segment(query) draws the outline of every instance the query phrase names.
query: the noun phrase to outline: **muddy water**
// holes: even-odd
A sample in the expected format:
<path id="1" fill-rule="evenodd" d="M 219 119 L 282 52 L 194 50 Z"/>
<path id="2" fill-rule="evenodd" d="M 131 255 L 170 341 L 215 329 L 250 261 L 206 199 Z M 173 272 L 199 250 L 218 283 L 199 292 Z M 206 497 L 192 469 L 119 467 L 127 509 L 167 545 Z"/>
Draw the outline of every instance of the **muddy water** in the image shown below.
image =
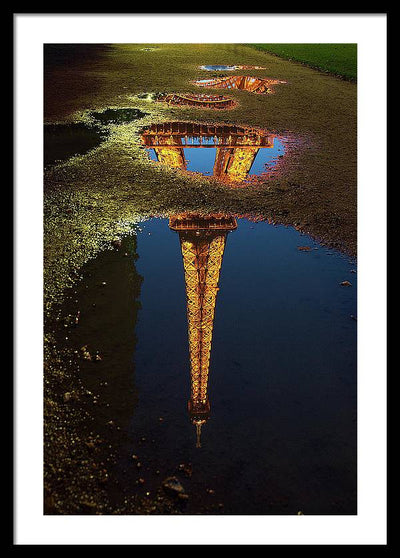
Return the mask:
<path id="1" fill-rule="evenodd" d="M 117 504 L 124 496 L 137 492 L 150 497 L 158 491 L 166 477 L 175 475 L 189 497 L 180 511 L 186 513 L 267 514 L 356 514 L 356 265 L 346 257 L 322 247 L 294 229 L 238 218 L 236 230 L 227 232 L 216 298 L 207 390 L 209 406 L 201 431 L 201 447 L 196 447 L 196 428 L 187 404 L 191 396 L 191 370 L 188 343 L 188 321 L 185 277 L 179 233 L 170 230 L 167 219 L 153 219 L 141 224 L 136 237 L 125 238 L 120 246 L 101 254 L 82 270 L 82 280 L 63 309 L 64 317 L 79 315 L 78 326 L 65 329 L 66 344 L 78 354 L 79 376 L 85 387 L 99 399 L 92 412 L 94 431 L 118 437 L 119 450 L 109 477 L 116 480 L 112 496 Z M 84 359 L 84 350 L 100 359 Z M 352 286 L 341 286 L 342 281 L 349 281 Z"/>

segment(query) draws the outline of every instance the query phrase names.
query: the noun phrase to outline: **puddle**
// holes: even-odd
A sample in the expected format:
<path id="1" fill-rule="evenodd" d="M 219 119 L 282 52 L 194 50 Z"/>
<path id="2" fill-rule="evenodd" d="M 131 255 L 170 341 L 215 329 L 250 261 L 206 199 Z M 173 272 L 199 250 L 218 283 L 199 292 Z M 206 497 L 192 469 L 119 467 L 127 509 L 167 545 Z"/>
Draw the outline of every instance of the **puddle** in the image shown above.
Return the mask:
<path id="1" fill-rule="evenodd" d="M 80 382 L 97 397 L 90 429 L 100 429 L 115 442 L 115 427 L 121 431 L 116 463 L 108 466 L 110 478 L 119 479 L 120 500 L 137 490 L 155 494 L 166 476 L 176 475 L 189 496 L 182 513 L 271 514 L 356 514 L 356 323 L 350 316 L 356 313 L 356 279 L 353 261 L 322 247 L 293 229 L 224 215 L 183 214 L 141 223 L 136 236 L 123 239 L 119 248 L 104 252 L 82 269 L 82 278 L 63 309 L 64 314 L 80 315 L 79 325 L 61 330 L 65 342 L 79 353 L 83 347 L 102 359 L 79 360 Z M 352 287 L 342 288 L 339 283 L 351 279 Z"/>
<path id="2" fill-rule="evenodd" d="M 142 51 L 148 52 L 158 50 L 160 49 L 157 47 L 146 47 L 144 48 L 139 49 Z"/>
<path id="3" fill-rule="evenodd" d="M 259 70 L 264 70 L 267 68 L 263 67 L 250 65 L 204 65 L 199 67 L 201 69 L 209 71 L 224 71 L 245 70 L 252 70 L 250 69 Z"/>
<path id="4" fill-rule="evenodd" d="M 277 171 L 285 156 L 287 138 L 270 133 L 265 130 L 227 125 L 213 125 L 178 122 L 170 122 L 150 126 L 142 132 L 142 139 L 152 160 L 183 172 L 196 173 L 235 186 L 245 185 L 268 176 Z"/>
<path id="5" fill-rule="evenodd" d="M 180 106 L 190 106 L 194 107 L 218 110 L 225 109 L 229 109 L 235 107 L 238 103 L 228 97 L 220 95 L 212 95 L 188 93 L 178 94 L 180 93 L 167 93 L 169 94 L 158 95 L 157 101 L 168 103 L 169 105 Z"/>
<path id="6" fill-rule="evenodd" d="M 138 109 L 134 108 L 125 108 L 121 109 L 108 109 L 104 111 L 98 112 L 91 112 L 90 115 L 96 120 L 104 124 L 119 124 L 128 123 L 133 121 L 138 120 L 146 116 L 147 114 Z"/>
<path id="7" fill-rule="evenodd" d="M 163 93 L 155 93 L 145 92 L 136 95 L 134 97 L 141 100 L 150 101 L 155 101 Z"/>
<path id="8" fill-rule="evenodd" d="M 44 166 L 46 167 L 56 163 L 65 161 L 76 155 L 83 155 L 96 147 L 106 139 L 106 133 L 93 126 L 89 126 L 83 123 L 75 123 L 73 124 L 48 124 L 44 125 Z"/>
<path id="9" fill-rule="evenodd" d="M 191 82 L 198 86 L 211 88 L 234 89 L 238 89 L 247 91 L 258 94 L 270 94 L 274 93 L 273 86 L 287 83 L 286 81 L 266 78 L 259 78 L 248 76 L 227 76 L 217 78 L 196 80 Z"/>

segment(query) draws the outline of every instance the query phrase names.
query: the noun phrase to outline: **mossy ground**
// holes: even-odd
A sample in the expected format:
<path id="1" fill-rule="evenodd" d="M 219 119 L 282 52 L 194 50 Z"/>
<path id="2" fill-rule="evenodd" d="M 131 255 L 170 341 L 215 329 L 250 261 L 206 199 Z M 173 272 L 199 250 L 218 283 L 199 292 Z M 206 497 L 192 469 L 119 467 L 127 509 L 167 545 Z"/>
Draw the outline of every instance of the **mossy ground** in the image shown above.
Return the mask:
<path id="1" fill-rule="evenodd" d="M 93 122 L 92 111 L 133 107 L 147 114 L 139 120 L 122 124 L 102 123 L 108 138 L 94 150 L 46 170 L 44 178 L 44 275 L 46 324 L 54 324 L 54 314 L 67 289 L 77 282 L 82 265 L 115 238 L 134 231 L 134 224 L 150 215 L 167 215 L 184 211 L 221 212 L 262 216 L 311 234 L 322 242 L 352 255 L 356 255 L 356 157 L 357 153 L 356 106 L 356 85 L 239 44 L 161 44 L 153 51 L 142 51 L 145 45 L 124 44 L 120 45 L 48 46 L 45 68 L 45 123 Z M 261 127 L 282 135 L 287 134 L 298 139 L 286 160 L 284 171 L 272 179 L 249 188 L 235 189 L 198 176 L 193 178 L 150 162 L 140 140 L 141 127 L 153 123 L 170 120 L 226 123 Z M 105 486 L 92 480 L 88 467 L 82 469 L 73 489 L 77 495 L 84 486 L 85 502 L 77 512 L 67 480 L 75 474 L 69 457 L 72 444 L 81 444 L 80 460 L 92 462 L 81 455 L 90 452 L 93 434 L 83 434 L 82 425 L 90 412 L 80 398 L 80 403 L 63 401 L 63 392 L 71 391 L 76 381 L 68 356 L 60 350 L 50 326 L 47 327 L 45 341 L 45 436 L 47 443 L 45 468 L 47 513 L 108 513 Z M 200 91 L 189 81 L 211 75 L 197 67 L 204 64 L 240 64 L 265 66 L 267 70 L 251 70 L 252 75 L 286 80 L 287 84 L 278 85 L 274 95 L 256 95 L 243 91 L 229 91 L 240 105 L 226 112 L 194 108 L 173 108 L 138 97 L 141 93 Z M 148 508 L 133 497 L 131 505 L 116 513 L 146 513 Z"/>

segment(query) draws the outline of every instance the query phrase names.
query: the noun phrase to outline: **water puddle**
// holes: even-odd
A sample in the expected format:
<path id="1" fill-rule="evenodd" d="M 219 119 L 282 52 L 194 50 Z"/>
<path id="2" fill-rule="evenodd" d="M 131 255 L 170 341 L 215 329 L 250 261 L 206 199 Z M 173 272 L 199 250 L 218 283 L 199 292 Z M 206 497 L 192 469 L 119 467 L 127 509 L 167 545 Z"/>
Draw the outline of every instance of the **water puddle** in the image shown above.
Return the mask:
<path id="1" fill-rule="evenodd" d="M 166 103 L 170 105 L 179 106 L 187 106 L 217 110 L 234 108 L 239 103 L 228 97 L 220 95 L 212 95 L 188 93 L 167 93 L 158 96 L 157 101 Z"/>
<path id="2" fill-rule="evenodd" d="M 285 154 L 287 138 L 270 133 L 266 130 L 228 125 L 214 125 L 179 122 L 169 122 L 150 126 L 143 131 L 142 138 L 152 160 L 183 172 L 198 174 L 235 186 L 246 185 L 259 179 L 265 178 L 278 170 Z"/>
<path id="3" fill-rule="evenodd" d="M 133 121 L 138 120 L 146 116 L 147 114 L 138 109 L 134 108 L 122 108 L 120 109 L 106 109 L 105 111 L 93 112 L 90 113 L 91 117 L 103 124 L 119 124 L 128 123 Z"/>
<path id="4" fill-rule="evenodd" d="M 292 229 L 225 215 L 182 214 L 140 223 L 136 236 L 124 238 L 114 249 L 102 253 L 82 270 L 82 279 L 63 309 L 65 317 L 79 316 L 72 327 L 63 328 L 64 343 L 76 351 L 81 382 L 95 398 L 92 428 L 113 439 L 120 431 L 117 458 L 109 470 L 110 478 L 119 478 L 120 499 L 135 493 L 153 495 L 172 481 L 186 495 L 183 513 L 272 514 L 356 514 L 356 322 L 350 317 L 356 313 L 356 278 L 353 262 Z M 341 286 L 346 279 L 352 286 Z"/>
<path id="5" fill-rule="evenodd" d="M 267 68 L 258 66 L 250 65 L 204 65 L 199 67 L 201 69 L 209 71 L 223 71 L 246 70 L 253 70 L 251 69 L 258 70 L 264 70 Z"/>
<path id="6" fill-rule="evenodd" d="M 191 82 L 198 86 L 211 88 L 228 89 L 236 89 L 245 90 L 257 94 L 270 94 L 274 93 L 274 85 L 283 84 L 287 83 L 286 81 L 266 78 L 259 78 L 248 76 L 226 76 L 217 78 L 196 80 Z"/>
<path id="7" fill-rule="evenodd" d="M 100 130 L 95 126 L 90 126 L 83 123 L 76 123 L 72 124 L 48 124 L 44 125 L 44 166 L 47 167 L 57 163 L 65 161 L 74 156 L 79 155 L 83 155 L 101 144 L 106 139 L 107 135 L 104 131 Z"/>

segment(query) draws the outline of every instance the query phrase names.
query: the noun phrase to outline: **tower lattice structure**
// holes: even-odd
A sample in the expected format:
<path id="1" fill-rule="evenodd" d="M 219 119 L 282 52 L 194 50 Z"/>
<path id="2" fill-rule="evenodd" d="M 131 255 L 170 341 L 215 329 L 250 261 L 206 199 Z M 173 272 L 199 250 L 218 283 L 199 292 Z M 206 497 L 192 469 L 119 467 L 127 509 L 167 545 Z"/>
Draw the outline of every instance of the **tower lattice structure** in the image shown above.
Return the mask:
<path id="1" fill-rule="evenodd" d="M 197 430 L 197 446 L 200 446 L 200 436 L 201 426 L 208 420 L 210 412 L 210 406 L 208 394 L 208 379 L 216 300 L 221 267 L 226 241 L 227 234 L 238 227 L 235 218 L 222 215 L 203 216 L 186 214 L 171 217 L 169 227 L 179 233 L 184 268 L 186 292 L 191 384 L 191 391 L 188 406 L 190 417 Z"/>
<path id="2" fill-rule="evenodd" d="M 187 163 L 184 149 L 204 149 L 215 148 L 216 152 L 213 169 L 213 176 L 221 181 L 236 185 L 244 181 L 249 173 L 260 148 L 274 148 L 274 136 L 265 131 L 236 126 L 212 125 L 178 122 L 155 124 L 144 131 L 142 138 L 146 147 L 154 149 L 158 161 L 172 168 L 187 170 Z"/>

